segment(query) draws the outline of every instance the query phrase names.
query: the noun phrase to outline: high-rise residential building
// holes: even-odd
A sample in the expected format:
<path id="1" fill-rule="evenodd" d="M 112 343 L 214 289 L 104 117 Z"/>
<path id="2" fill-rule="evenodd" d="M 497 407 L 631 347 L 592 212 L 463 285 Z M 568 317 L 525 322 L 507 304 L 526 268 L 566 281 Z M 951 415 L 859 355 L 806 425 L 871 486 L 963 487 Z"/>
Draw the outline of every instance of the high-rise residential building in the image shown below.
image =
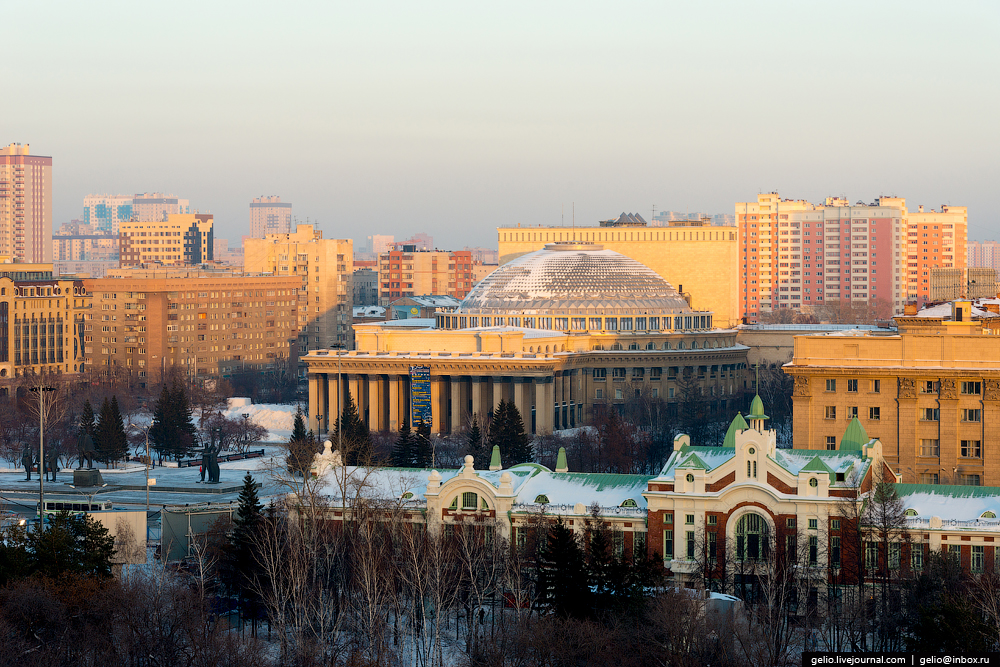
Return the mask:
<path id="1" fill-rule="evenodd" d="M 164 221 L 168 215 L 185 214 L 193 213 L 188 200 L 179 198 L 174 195 L 159 193 L 144 193 L 135 195 L 132 199 L 133 213 L 133 221 L 156 222 Z"/>
<path id="2" fill-rule="evenodd" d="M 434 246 L 433 236 L 425 233 L 422 232 L 415 234 L 407 240 L 401 242 L 402 244 L 415 246 L 419 250 L 432 250 Z"/>
<path id="3" fill-rule="evenodd" d="M 396 244 L 395 248 L 381 255 L 379 261 L 379 305 L 386 305 L 400 297 L 424 295 L 448 295 L 462 300 L 474 286 L 473 261 L 470 251 L 423 251 L 410 244 Z"/>
<path id="4" fill-rule="evenodd" d="M 147 381 L 158 382 L 172 369 L 179 369 L 190 378 L 200 380 L 231 376 L 246 372 L 263 373 L 284 371 L 297 360 L 297 317 L 299 282 L 297 278 L 254 275 L 224 271 L 161 268 L 155 270 L 129 269 L 119 270 L 114 277 L 84 280 L 83 284 L 93 299 L 93 308 L 88 312 L 85 332 L 85 350 L 89 368 L 105 377 L 126 377 L 143 387 Z"/>
<path id="5" fill-rule="evenodd" d="M 52 261 L 52 184 L 51 180 L 52 158 L 30 155 L 30 146 L 13 143 L 0 149 L 0 257 L 7 257 L 30 263 L 44 263 Z"/>
<path id="6" fill-rule="evenodd" d="M 54 262 L 81 261 L 118 262 L 119 256 L 119 242 L 117 233 L 113 234 L 100 230 L 95 230 L 92 225 L 74 222 L 62 224 L 52 237 Z"/>
<path id="7" fill-rule="evenodd" d="M 893 313 L 900 314 L 907 302 L 925 303 L 930 297 L 930 271 L 936 268 L 965 268 L 966 207 L 943 207 L 941 212 L 908 211 L 903 198 L 881 197 L 876 203 L 851 205 L 843 198 L 830 197 L 822 204 L 781 198 L 776 192 L 758 195 L 756 202 L 742 202 L 735 205 L 742 251 L 740 297 L 740 315 L 752 320 L 765 313 L 782 308 L 807 311 L 838 300 L 888 302 Z"/>
<path id="8" fill-rule="evenodd" d="M 262 239 L 244 238 L 244 269 L 249 272 L 270 273 L 274 275 L 296 277 L 300 288 L 298 320 L 300 350 L 325 349 L 338 345 L 351 349 L 353 342 L 352 317 L 353 283 L 353 241 L 349 239 L 323 239 L 321 231 L 314 229 L 312 225 L 298 225 L 293 233 L 269 234 Z"/>
<path id="9" fill-rule="evenodd" d="M 1000 244 L 994 241 L 984 241 L 980 242 L 968 242 L 967 247 L 967 266 L 970 268 L 990 268 L 996 271 L 1000 271 Z"/>
<path id="10" fill-rule="evenodd" d="M 264 196 L 253 199 L 250 205 L 250 235 L 254 238 L 263 238 L 268 234 L 288 234 L 292 228 L 292 203 L 282 202 L 279 196 Z"/>
<path id="11" fill-rule="evenodd" d="M 740 263 L 738 233 L 735 227 L 704 226 L 699 220 L 680 224 L 692 226 L 646 227 L 641 224 L 620 226 L 614 221 L 609 225 L 596 226 L 524 227 L 519 226 L 498 228 L 498 243 L 501 266 L 526 253 L 542 249 L 547 243 L 574 240 L 602 245 L 605 249 L 623 254 L 644 264 L 671 283 L 688 301 L 692 308 L 701 311 L 713 311 L 716 326 L 729 327 L 738 324 L 738 270 Z"/>
<path id="12" fill-rule="evenodd" d="M 82 223 L 90 226 L 95 230 L 109 234 L 117 235 L 119 231 L 119 224 L 123 221 L 130 221 L 133 217 L 133 205 L 134 197 L 130 195 L 108 195 L 88 195 L 84 198 Z"/>
<path id="13" fill-rule="evenodd" d="M 163 222 L 145 221 L 121 222 L 119 240 L 120 246 L 119 255 L 120 267 L 133 267 L 149 263 L 178 266 L 198 265 L 214 259 L 214 220 L 212 214 L 169 214 Z"/>
<path id="14" fill-rule="evenodd" d="M 376 258 L 381 254 L 389 251 L 394 242 L 394 237 L 391 235 L 372 235 L 367 237 L 367 251 L 374 254 Z"/>

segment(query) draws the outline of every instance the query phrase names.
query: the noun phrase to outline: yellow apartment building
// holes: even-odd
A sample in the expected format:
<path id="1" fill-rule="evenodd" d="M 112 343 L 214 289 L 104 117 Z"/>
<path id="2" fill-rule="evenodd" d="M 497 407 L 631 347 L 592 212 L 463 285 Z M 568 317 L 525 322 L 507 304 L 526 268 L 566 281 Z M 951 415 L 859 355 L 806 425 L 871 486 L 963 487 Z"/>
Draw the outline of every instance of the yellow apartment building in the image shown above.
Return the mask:
<path id="1" fill-rule="evenodd" d="M 147 381 L 159 382 L 164 373 L 177 368 L 194 380 L 223 377 L 242 372 L 271 372 L 281 370 L 297 360 L 297 315 L 299 282 L 297 278 L 172 269 L 168 270 L 133 270 L 124 276 L 84 280 L 83 284 L 93 300 L 84 331 L 86 357 L 93 370 L 111 379 L 127 378 L 143 387 Z"/>
<path id="2" fill-rule="evenodd" d="M 795 337 L 793 360 L 783 368 L 794 377 L 793 441 L 796 449 L 834 449 L 846 425 L 856 416 L 868 434 L 883 443 L 885 457 L 906 483 L 943 483 L 1000 486 L 1000 318 L 973 319 L 969 301 L 954 301 L 951 318 L 909 316 L 896 318 L 898 331 L 842 333 Z"/>
<path id="3" fill-rule="evenodd" d="M 119 259 L 121 267 L 131 267 L 156 263 L 175 266 L 198 265 L 214 259 L 214 220 L 212 214 L 169 214 L 164 221 L 123 221 L 119 223 Z"/>

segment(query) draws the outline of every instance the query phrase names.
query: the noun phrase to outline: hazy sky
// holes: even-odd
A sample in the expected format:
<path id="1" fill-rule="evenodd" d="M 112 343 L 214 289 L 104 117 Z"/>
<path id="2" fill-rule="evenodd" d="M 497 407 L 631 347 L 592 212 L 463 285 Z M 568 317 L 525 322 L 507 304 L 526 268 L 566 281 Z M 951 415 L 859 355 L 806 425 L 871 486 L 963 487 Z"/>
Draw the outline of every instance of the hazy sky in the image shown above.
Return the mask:
<path id="1" fill-rule="evenodd" d="M 297 218 L 318 220 L 327 237 L 350 237 L 361 243 L 368 234 L 430 232 L 440 248 L 495 244 L 498 224 L 555 224 L 575 206 L 577 223 L 588 224 L 626 211 L 677 210 L 724 212 L 764 190 L 816 201 L 832 193 L 869 201 L 881 193 L 905 196 L 911 205 L 969 205 L 970 238 L 1000 238 L 1000 205 L 997 201 L 1000 91 L 1000 4 L 993 2 L 812 3 L 716 2 L 454 2 L 133 2 L 2 2 L 3 56 L 0 60 L 0 143 L 31 143 L 32 153 L 53 156 L 55 224 L 79 217 L 86 193 L 172 192 L 215 214 L 218 234 L 233 239 L 246 232 L 250 199 L 272 193 L 292 202 Z"/>

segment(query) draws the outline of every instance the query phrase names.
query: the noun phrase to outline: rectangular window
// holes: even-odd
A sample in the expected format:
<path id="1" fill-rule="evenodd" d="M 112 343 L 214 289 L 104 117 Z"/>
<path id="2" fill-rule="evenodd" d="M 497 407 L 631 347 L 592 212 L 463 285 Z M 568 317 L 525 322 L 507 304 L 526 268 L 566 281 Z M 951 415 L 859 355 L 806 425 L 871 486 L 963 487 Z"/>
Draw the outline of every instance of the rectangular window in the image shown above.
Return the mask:
<path id="1" fill-rule="evenodd" d="M 950 544 L 948 547 L 948 555 L 949 559 L 956 563 L 960 563 L 961 557 L 961 545 L 955 544 Z"/>
<path id="2" fill-rule="evenodd" d="M 811 530 L 816 530 L 818 527 L 818 519 L 813 518 L 809 518 L 811 519 L 808 519 L 808 528 Z"/>
<path id="3" fill-rule="evenodd" d="M 836 419 L 836 406 L 825 406 L 825 419 L 829 419 L 831 420 Z"/>
<path id="4" fill-rule="evenodd" d="M 593 371 L 593 377 L 594 381 L 602 382 L 606 380 L 607 372 L 607 368 L 594 368 Z"/>
<path id="5" fill-rule="evenodd" d="M 981 394 L 981 387 L 982 383 L 979 381 L 963 381 L 961 384 L 961 393 L 968 395 L 977 395 Z"/>
<path id="6" fill-rule="evenodd" d="M 695 515 L 693 514 L 686 514 L 685 517 L 685 525 L 694 525 L 694 521 Z"/>
<path id="7" fill-rule="evenodd" d="M 826 436 L 826 446 L 827 450 L 837 450 L 837 441 L 836 436 Z"/>
<path id="8" fill-rule="evenodd" d="M 975 573 L 981 573 L 984 571 L 985 561 L 985 547 L 981 545 L 973 545 L 971 548 L 971 571 Z"/>
<path id="9" fill-rule="evenodd" d="M 826 379 L 826 392 L 836 392 L 836 379 Z"/>
<path id="10" fill-rule="evenodd" d="M 966 474 L 961 476 L 961 483 L 965 485 L 974 486 L 981 486 L 981 476 L 977 474 Z"/>
<path id="11" fill-rule="evenodd" d="M 898 570 L 900 566 L 901 554 L 901 544 L 898 542 L 891 542 L 888 546 L 888 563 L 890 570 Z"/>
<path id="12" fill-rule="evenodd" d="M 478 498 L 476 492 L 464 492 L 462 496 L 462 510 L 476 510 L 478 507 Z"/>
<path id="13" fill-rule="evenodd" d="M 831 530 L 840 530 L 841 526 L 841 520 L 839 519 L 832 519 L 831 522 Z"/>
<path id="14" fill-rule="evenodd" d="M 601 318 L 595 318 L 591 317 L 593 318 L 589 318 L 588 323 L 589 329 L 593 331 L 600 331 L 602 327 L 601 326 Z"/>
<path id="15" fill-rule="evenodd" d="M 642 532 L 633 532 L 633 559 L 646 559 L 646 533 Z"/>
<path id="16" fill-rule="evenodd" d="M 850 420 L 858 417 L 858 406 L 849 406 L 847 409 L 847 413 L 846 417 Z"/>
<path id="17" fill-rule="evenodd" d="M 921 439 L 921 456 L 938 457 L 940 454 L 939 439 Z"/>
<path id="18" fill-rule="evenodd" d="M 939 408 L 924 408 L 921 412 L 921 420 L 928 421 L 939 421 Z"/>
<path id="19" fill-rule="evenodd" d="M 920 473 L 920 484 L 939 484 L 939 477 L 938 473 Z"/>
<path id="20" fill-rule="evenodd" d="M 625 331 L 629 331 L 633 330 L 633 318 L 627 317 L 629 318 L 623 317 L 620 320 L 620 330 Z"/>
<path id="21" fill-rule="evenodd" d="M 796 519 L 795 517 L 791 517 L 786 519 L 786 528 L 791 529 L 797 528 L 796 527 Z"/>
<path id="22" fill-rule="evenodd" d="M 663 551 L 665 559 L 673 559 L 673 530 L 664 530 L 663 535 Z"/>
<path id="23" fill-rule="evenodd" d="M 833 567 L 839 567 L 841 563 L 841 538 L 838 536 L 832 536 L 830 540 L 831 547 L 830 552 L 830 565 Z"/>
<path id="24" fill-rule="evenodd" d="M 818 536 L 809 536 L 809 565 L 814 566 L 818 564 Z"/>
<path id="25" fill-rule="evenodd" d="M 880 380 L 876 379 L 877 380 L 872 380 L 871 389 L 872 393 L 880 393 Z"/>
<path id="26" fill-rule="evenodd" d="M 923 562 L 924 548 L 923 544 L 916 543 L 911 545 L 910 559 L 911 561 L 911 568 L 915 571 L 921 571 L 923 567 Z"/>
<path id="27" fill-rule="evenodd" d="M 965 458 L 981 458 L 981 440 L 961 440 L 961 456 Z"/>
<path id="28" fill-rule="evenodd" d="M 877 567 L 878 557 L 877 543 L 871 542 L 864 542 L 864 566 L 869 569 L 873 569 Z"/>
<path id="29" fill-rule="evenodd" d="M 929 394 L 934 393 L 938 393 L 939 387 L 939 382 L 927 380 L 922 382 L 921 387 L 922 393 L 927 393 Z"/>
<path id="30" fill-rule="evenodd" d="M 686 531 L 686 552 L 687 560 L 694 560 L 695 556 L 695 535 L 694 531 Z"/>
<path id="31" fill-rule="evenodd" d="M 851 393 L 858 393 L 858 379 L 847 379 L 847 391 Z"/>
<path id="32" fill-rule="evenodd" d="M 880 407 L 869 407 L 869 420 L 880 420 Z"/>
<path id="33" fill-rule="evenodd" d="M 718 519 L 717 515 L 711 515 L 707 517 L 707 523 L 709 526 L 713 526 L 717 525 L 717 519 Z"/>
<path id="34" fill-rule="evenodd" d="M 708 556 L 711 562 L 715 562 L 717 555 L 717 532 L 708 532 Z"/>
<path id="35" fill-rule="evenodd" d="M 975 408 L 977 409 L 962 409 L 962 422 L 981 422 L 981 409 Z"/>
<path id="36" fill-rule="evenodd" d="M 797 559 L 797 536 L 794 534 L 788 534 L 786 537 L 786 557 L 791 562 L 795 562 Z"/>

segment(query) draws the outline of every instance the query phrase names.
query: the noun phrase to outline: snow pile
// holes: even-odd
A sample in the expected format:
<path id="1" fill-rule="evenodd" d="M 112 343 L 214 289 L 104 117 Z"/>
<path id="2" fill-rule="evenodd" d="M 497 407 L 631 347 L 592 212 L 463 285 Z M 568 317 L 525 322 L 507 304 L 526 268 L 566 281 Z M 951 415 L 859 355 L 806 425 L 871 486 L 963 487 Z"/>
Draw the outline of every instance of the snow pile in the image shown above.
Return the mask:
<path id="1" fill-rule="evenodd" d="M 296 411 L 296 405 L 279 404 L 250 404 L 250 399 L 238 398 L 230 398 L 228 407 L 224 414 L 226 418 L 241 420 L 243 414 L 248 414 L 250 421 L 269 430 L 268 440 L 272 441 L 285 440 L 291 435 Z"/>

